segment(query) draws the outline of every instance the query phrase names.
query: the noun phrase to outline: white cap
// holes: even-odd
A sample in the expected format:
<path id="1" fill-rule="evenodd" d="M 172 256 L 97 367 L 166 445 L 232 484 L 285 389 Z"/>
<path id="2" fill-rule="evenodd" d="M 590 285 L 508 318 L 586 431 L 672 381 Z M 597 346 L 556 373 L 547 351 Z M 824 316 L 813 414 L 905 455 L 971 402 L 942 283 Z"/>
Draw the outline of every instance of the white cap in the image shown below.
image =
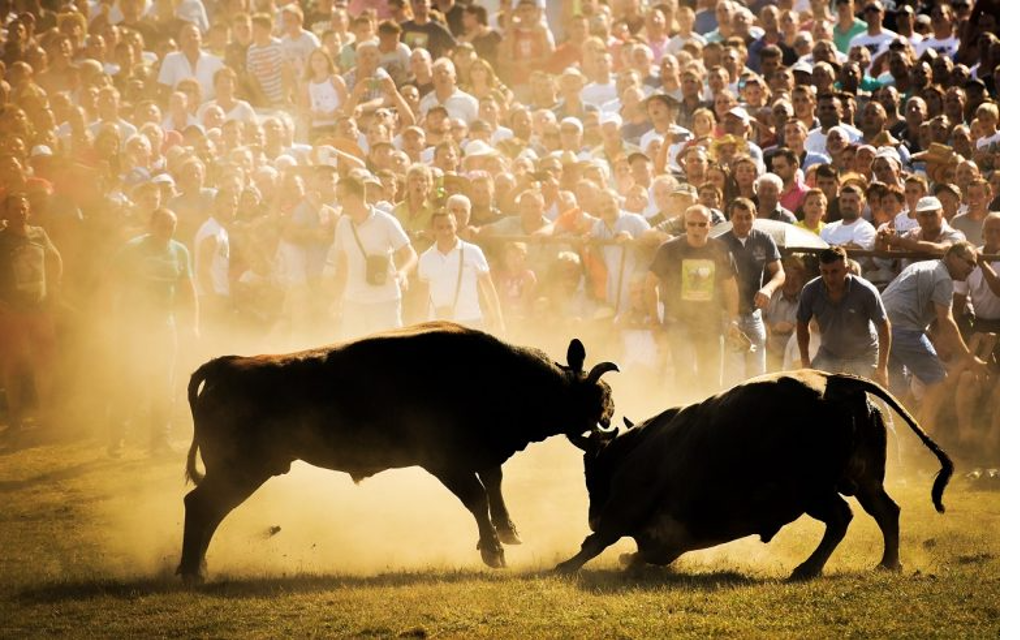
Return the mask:
<path id="1" fill-rule="evenodd" d="M 584 129 L 582 122 L 578 118 L 574 117 L 567 117 L 562 119 L 560 123 L 561 127 L 565 125 L 570 124 L 576 127 L 579 131 L 583 133 Z"/>
<path id="2" fill-rule="evenodd" d="M 933 211 L 942 209 L 942 204 L 935 196 L 926 196 L 921 198 L 920 198 L 916 207 L 915 211 L 919 212 L 926 211 Z"/>
<path id="3" fill-rule="evenodd" d="M 172 187 L 175 187 L 175 182 L 172 176 L 168 173 L 161 173 L 156 175 L 151 178 L 151 182 L 155 184 L 166 184 Z"/>
<path id="4" fill-rule="evenodd" d="M 30 157 L 49 156 L 53 156 L 54 154 L 52 150 L 49 146 L 45 145 L 37 145 L 31 148 Z"/>
<path id="5" fill-rule="evenodd" d="M 483 140 L 472 140 L 465 146 L 464 151 L 465 157 L 475 157 L 496 155 L 497 151 Z"/>
<path id="6" fill-rule="evenodd" d="M 751 117 L 743 107 L 737 106 L 730 109 L 727 113 L 727 115 L 731 115 L 738 118 L 744 122 L 747 123 L 751 121 Z"/>
<path id="7" fill-rule="evenodd" d="M 610 111 L 599 111 L 598 121 L 600 126 L 609 123 L 614 123 L 621 127 L 623 122 L 622 117 L 619 113 Z"/>
<path id="8" fill-rule="evenodd" d="M 897 164 L 902 165 L 902 160 L 898 152 L 893 147 L 883 146 L 877 150 L 875 158 L 887 158 L 896 162 Z"/>

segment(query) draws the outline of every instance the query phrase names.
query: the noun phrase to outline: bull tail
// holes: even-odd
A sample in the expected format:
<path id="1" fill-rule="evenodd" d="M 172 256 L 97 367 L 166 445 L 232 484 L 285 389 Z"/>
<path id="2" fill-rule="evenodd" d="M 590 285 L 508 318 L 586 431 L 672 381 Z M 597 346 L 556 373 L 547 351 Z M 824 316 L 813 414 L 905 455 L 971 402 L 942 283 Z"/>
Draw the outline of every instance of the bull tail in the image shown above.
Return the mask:
<path id="1" fill-rule="evenodd" d="M 862 387 L 865 391 L 878 397 L 884 401 L 898 413 L 919 438 L 924 445 L 934 454 L 941 464 L 941 468 L 937 474 L 933 484 L 931 495 L 934 506 L 939 513 L 944 513 L 945 509 L 942 500 L 944 491 L 954 471 L 954 464 L 948 455 L 921 427 L 906 408 L 888 391 L 873 381 L 855 376 L 842 374 L 832 374 L 832 376 L 843 380 L 852 381 Z"/>
<path id="2" fill-rule="evenodd" d="M 193 439 L 188 452 L 185 474 L 186 481 L 190 481 L 197 485 L 201 482 L 205 475 L 197 469 L 197 455 L 199 451 L 198 434 L 204 423 L 202 412 L 199 405 L 199 388 L 208 381 L 221 359 L 218 358 L 205 363 L 192 374 L 188 387 L 188 397 L 193 419 L 194 428 Z"/>

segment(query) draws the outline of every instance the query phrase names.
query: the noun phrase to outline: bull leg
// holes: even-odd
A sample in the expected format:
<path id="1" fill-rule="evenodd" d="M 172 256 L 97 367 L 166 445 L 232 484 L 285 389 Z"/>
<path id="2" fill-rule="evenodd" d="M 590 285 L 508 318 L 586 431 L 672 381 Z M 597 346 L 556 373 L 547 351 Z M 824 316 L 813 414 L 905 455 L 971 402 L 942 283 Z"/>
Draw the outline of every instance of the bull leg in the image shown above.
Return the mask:
<path id="1" fill-rule="evenodd" d="M 807 514 L 825 523 L 826 529 L 820 544 L 807 560 L 796 568 L 791 575 L 790 580 L 802 580 L 816 577 L 821 574 L 822 569 L 836 547 L 844 537 L 853 517 L 853 513 L 846 501 L 837 494 L 833 493 L 807 509 Z"/>
<path id="2" fill-rule="evenodd" d="M 269 476 L 253 477 L 211 473 L 193 490 L 185 498 L 185 519 L 181 561 L 177 571 L 187 582 L 201 582 L 204 578 L 205 555 L 215 530 L 229 512 L 249 497 Z"/>
<path id="3" fill-rule="evenodd" d="M 521 544 L 516 527 L 511 519 L 503 497 L 501 488 L 502 472 L 500 465 L 496 467 L 479 472 L 478 475 L 487 493 L 489 511 L 499 539 L 504 544 L 517 545 Z"/>
<path id="4" fill-rule="evenodd" d="M 868 487 L 864 490 L 860 491 L 856 497 L 865 511 L 875 518 L 882 532 L 884 541 L 884 553 L 879 567 L 893 571 L 899 571 L 903 569 L 899 559 L 899 520 L 900 508 L 885 491 L 883 486 L 880 484 L 874 487 Z"/>
<path id="5" fill-rule="evenodd" d="M 607 534 L 597 530 L 596 532 L 588 536 L 582 543 L 580 552 L 573 557 L 563 562 L 556 566 L 555 571 L 562 574 L 575 573 L 580 570 L 583 565 L 603 552 L 605 549 L 618 541 L 620 537 L 619 535 Z"/>
<path id="6" fill-rule="evenodd" d="M 478 526 L 480 539 L 478 545 L 483 561 L 487 565 L 493 568 L 502 568 L 506 566 L 505 562 L 504 551 L 497 537 L 495 529 L 489 517 L 489 507 L 485 489 L 475 474 L 468 471 L 445 471 L 431 471 L 448 489 L 456 495 L 475 518 Z"/>

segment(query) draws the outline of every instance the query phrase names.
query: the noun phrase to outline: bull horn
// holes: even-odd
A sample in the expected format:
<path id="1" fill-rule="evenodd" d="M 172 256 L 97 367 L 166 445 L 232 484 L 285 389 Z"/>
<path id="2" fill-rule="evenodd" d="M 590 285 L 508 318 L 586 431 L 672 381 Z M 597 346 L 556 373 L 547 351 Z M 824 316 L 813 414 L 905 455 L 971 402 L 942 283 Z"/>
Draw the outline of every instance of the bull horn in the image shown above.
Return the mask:
<path id="1" fill-rule="evenodd" d="M 625 425 L 628 430 L 634 427 L 634 423 L 625 416 L 624 415 L 623 420 Z"/>
<path id="2" fill-rule="evenodd" d="M 594 366 L 588 375 L 588 380 L 595 383 L 604 374 L 611 371 L 614 372 L 619 372 L 620 370 L 616 364 L 611 362 L 603 362 Z"/>
<path id="3" fill-rule="evenodd" d="M 578 436 L 568 435 L 568 440 L 576 447 L 586 452 L 588 451 L 590 443 L 589 439 L 582 436 Z"/>

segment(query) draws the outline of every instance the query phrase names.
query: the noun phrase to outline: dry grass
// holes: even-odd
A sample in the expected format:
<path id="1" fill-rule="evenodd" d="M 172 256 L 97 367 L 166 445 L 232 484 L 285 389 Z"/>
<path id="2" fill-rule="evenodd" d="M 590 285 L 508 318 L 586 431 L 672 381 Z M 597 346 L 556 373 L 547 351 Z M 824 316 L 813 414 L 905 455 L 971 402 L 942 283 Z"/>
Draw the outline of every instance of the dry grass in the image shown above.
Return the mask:
<path id="1" fill-rule="evenodd" d="M 947 515 L 936 515 L 928 497 L 930 472 L 900 471 L 887 485 L 902 508 L 903 575 L 873 572 L 882 550 L 877 525 L 851 500 L 857 517 L 820 579 L 803 585 L 783 580 L 819 541 L 822 525 L 805 518 L 786 528 L 768 545 L 749 539 L 685 556 L 671 568 L 636 575 L 620 572 L 614 558 L 634 546 L 628 540 L 607 551 L 576 578 L 553 577 L 543 571 L 574 552 L 585 534 L 585 500 L 579 453 L 560 440 L 534 446 L 507 464 L 505 492 L 526 544 L 507 551 L 510 571 L 484 570 L 474 548 L 476 536 L 470 515 L 432 478 L 417 470 L 390 471 L 354 487 L 346 476 L 297 465 L 287 477 L 275 479 L 229 517 L 215 537 L 209 554 L 210 582 L 194 590 L 185 589 L 172 574 L 178 558 L 184 493 L 182 458 L 154 463 L 130 449 L 123 460 L 107 460 L 98 444 L 41 443 L 18 450 L 0 451 L 0 540 L 0 637 L 466 637 L 768 637 L 991 637 L 999 635 L 999 493 L 977 490 L 958 474 L 946 495 Z"/>

